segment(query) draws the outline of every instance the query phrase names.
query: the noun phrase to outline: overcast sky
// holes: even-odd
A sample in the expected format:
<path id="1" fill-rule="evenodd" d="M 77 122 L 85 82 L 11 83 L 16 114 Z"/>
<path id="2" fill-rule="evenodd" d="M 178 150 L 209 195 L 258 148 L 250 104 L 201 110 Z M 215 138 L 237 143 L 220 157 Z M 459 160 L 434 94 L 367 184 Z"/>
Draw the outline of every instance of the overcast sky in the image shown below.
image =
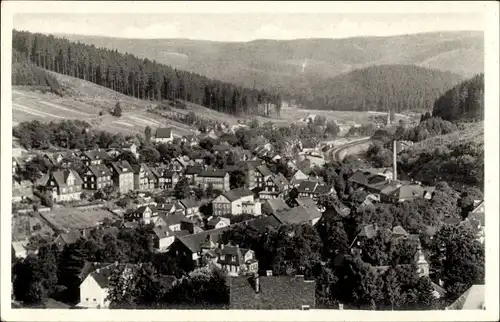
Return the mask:
<path id="1" fill-rule="evenodd" d="M 67 33 L 132 38 L 183 38 L 222 41 L 248 41 L 256 39 L 336 38 L 342 38 L 358 36 L 384 36 L 439 31 L 484 30 L 482 14 L 464 13 L 442 14 L 282 14 L 241 14 L 237 13 L 225 14 L 160 14 L 18 14 L 13 17 L 14 29 L 45 33 Z"/>

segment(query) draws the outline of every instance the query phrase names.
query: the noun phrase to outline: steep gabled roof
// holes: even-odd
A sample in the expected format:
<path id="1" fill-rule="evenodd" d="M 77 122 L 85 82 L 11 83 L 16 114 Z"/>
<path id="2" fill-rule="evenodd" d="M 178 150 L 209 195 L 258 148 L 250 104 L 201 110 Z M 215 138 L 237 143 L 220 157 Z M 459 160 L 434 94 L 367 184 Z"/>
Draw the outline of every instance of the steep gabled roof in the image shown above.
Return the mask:
<path id="1" fill-rule="evenodd" d="M 223 232 L 229 228 L 229 226 L 216 229 L 208 230 L 198 233 L 179 237 L 178 240 L 187 248 L 193 253 L 197 253 L 201 251 L 202 244 L 209 240 L 215 243 L 219 241 L 219 239 Z"/>
<path id="2" fill-rule="evenodd" d="M 216 177 L 221 178 L 225 177 L 228 173 L 227 171 L 221 170 L 204 170 L 197 175 L 200 177 Z"/>
<path id="3" fill-rule="evenodd" d="M 401 186 L 401 184 L 397 182 L 391 181 L 392 182 L 387 182 L 382 186 L 379 189 L 380 193 L 384 195 L 390 195 L 391 192 L 393 192 Z"/>
<path id="4" fill-rule="evenodd" d="M 260 290 L 257 294 L 255 290 L 255 283 L 252 277 L 230 277 L 228 281 L 230 297 L 230 309 L 281 310 L 285 309 L 296 310 L 300 310 L 305 305 L 312 309 L 315 309 L 315 287 L 316 285 L 314 281 L 305 281 L 303 276 L 259 276 L 259 286 Z"/>
<path id="5" fill-rule="evenodd" d="M 330 193 L 330 192 L 333 188 L 332 186 L 322 185 L 317 185 L 314 191 L 315 194 L 320 195 L 325 195 Z"/>
<path id="6" fill-rule="evenodd" d="M 111 265 L 114 263 L 100 262 L 85 262 L 85 263 L 79 275 L 78 276 L 82 282 L 90 273 L 91 273 L 97 270 L 98 269 L 106 267 Z"/>
<path id="7" fill-rule="evenodd" d="M 282 224 L 280 222 L 276 217 L 272 216 L 263 216 L 258 218 L 244 222 L 244 224 L 248 227 L 250 227 L 257 231 L 261 233 L 264 233 L 267 229 L 268 227 L 277 228 Z"/>
<path id="8" fill-rule="evenodd" d="M 169 227 L 161 226 L 157 226 L 153 228 L 153 230 L 154 234 L 160 239 L 168 237 L 173 235 L 172 229 L 171 231 Z"/>
<path id="9" fill-rule="evenodd" d="M 186 175 L 191 175 L 200 174 L 203 170 L 203 166 L 199 165 L 195 165 L 191 166 L 187 166 L 187 167 L 184 173 Z"/>
<path id="10" fill-rule="evenodd" d="M 230 202 L 232 202 L 241 198 L 248 196 L 252 196 L 253 194 L 253 192 L 248 189 L 244 187 L 239 188 L 233 189 L 223 193 L 222 195 L 226 197 Z"/>
<path id="11" fill-rule="evenodd" d="M 172 214 L 160 214 L 159 216 L 159 220 L 163 221 L 166 225 L 170 227 L 170 226 L 180 224 L 183 222 L 189 222 L 191 221 L 184 216 L 179 214 L 174 213 Z"/>
<path id="12" fill-rule="evenodd" d="M 260 165 L 256 167 L 256 170 L 260 172 L 264 177 L 271 176 L 273 174 L 266 165 Z"/>
<path id="13" fill-rule="evenodd" d="M 61 233 L 59 236 L 59 237 L 64 243 L 65 244 L 71 244 L 76 242 L 82 235 L 79 230 L 72 230 L 66 233 Z"/>
<path id="14" fill-rule="evenodd" d="M 300 206 L 285 210 L 279 211 L 273 214 L 281 223 L 294 224 L 298 224 L 305 223 L 310 221 L 321 217 L 323 215 L 315 208 L 307 208 Z"/>
<path id="15" fill-rule="evenodd" d="M 131 166 L 128 162 L 129 161 L 121 160 L 123 161 L 113 162 L 111 163 L 112 167 L 119 175 L 127 173 L 132 173 L 134 172 L 132 167 Z"/>
<path id="16" fill-rule="evenodd" d="M 268 204 L 271 209 L 272 213 L 283 210 L 290 209 L 290 208 L 286 203 L 284 199 L 280 198 L 277 198 L 273 199 L 269 199 L 264 202 Z"/>
<path id="17" fill-rule="evenodd" d="M 82 153 L 83 155 L 87 157 L 91 160 L 93 161 L 98 160 L 109 160 L 110 158 L 110 156 L 106 151 L 98 149 L 96 150 L 89 150 Z"/>
<path id="18" fill-rule="evenodd" d="M 230 219 L 222 217 L 214 217 L 208 221 L 207 224 L 209 226 L 214 227 L 219 223 L 222 221 L 224 221 L 230 223 Z"/>
<path id="19" fill-rule="evenodd" d="M 172 133 L 172 129 L 170 128 L 159 128 L 156 130 L 155 137 L 158 138 L 170 138 Z"/>
<path id="20" fill-rule="evenodd" d="M 270 178 L 277 187 L 281 190 L 286 189 L 284 188 L 290 184 L 288 180 L 283 176 L 284 175 L 280 173 L 278 174 L 272 174 Z"/>
<path id="21" fill-rule="evenodd" d="M 179 201 L 179 203 L 181 203 L 187 209 L 199 207 L 199 203 L 193 199 L 191 198 L 185 198 Z"/>
<path id="22" fill-rule="evenodd" d="M 315 181 L 305 180 L 300 183 L 300 184 L 297 188 L 297 192 L 300 193 L 314 193 L 315 189 L 318 184 L 319 183 Z"/>
<path id="23" fill-rule="evenodd" d="M 248 249 L 238 247 L 240 246 L 225 245 L 221 247 L 223 248 L 218 248 L 215 250 L 215 254 L 219 255 L 230 256 L 235 256 L 236 258 L 236 262 L 239 266 L 240 265 L 244 264 L 244 258 L 245 254 L 250 250 Z M 218 262 L 220 264 L 230 264 L 234 265 L 236 263 L 230 260 L 232 259 L 228 257 L 223 258 L 225 259 L 219 259 Z"/>
<path id="24" fill-rule="evenodd" d="M 406 184 L 408 185 L 403 185 L 398 188 L 389 194 L 392 197 L 398 199 L 411 199 L 422 198 L 424 195 L 424 188 L 421 186 L 417 184 Z"/>
<path id="25" fill-rule="evenodd" d="M 112 175 L 111 172 L 107 166 L 103 164 L 98 164 L 100 165 L 91 165 L 88 167 L 89 169 L 95 177 L 101 177 L 110 176 Z"/>
<path id="26" fill-rule="evenodd" d="M 131 270 L 132 273 L 136 271 L 139 266 L 140 265 L 134 264 L 121 264 L 115 263 L 105 267 L 97 269 L 97 270 L 89 274 L 89 275 L 93 277 L 96 282 L 97 282 L 102 289 L 107 288 L 109 285 L 110 279 L 114 269 L 118 267 L 122 268 L 125 270 Z"/>
<path id="27" fill-rule="evenodd" d="M 446 308 L 448 310 L 475 310 L 484 309 L 485 295 L 485 290 L 484 285 L 472 285 L 469 289 L 462 294 L 458 299 Z"/>
<path id="28" fill-rule="evenodd" d="M 361 185 L 367 185 L 368 181 L 368 178 L 372 176 L 372 173 L 371 173 L 367 171 L 361 171 L 359 170 L 357 171 L 347 180 Z"/>
<path id="29" fill-rule="evenodd" d="M 54 172 L 51 174 L 59 187 L 62 187 L 67 185 L 67 180 L 70 174 L 71 174 L 75 177 L 74 185 L 81 185 L 83 182 L 81 178 L 77 172 L 75 170 L 71 169 L 67 169 L 63 170 Z"/>

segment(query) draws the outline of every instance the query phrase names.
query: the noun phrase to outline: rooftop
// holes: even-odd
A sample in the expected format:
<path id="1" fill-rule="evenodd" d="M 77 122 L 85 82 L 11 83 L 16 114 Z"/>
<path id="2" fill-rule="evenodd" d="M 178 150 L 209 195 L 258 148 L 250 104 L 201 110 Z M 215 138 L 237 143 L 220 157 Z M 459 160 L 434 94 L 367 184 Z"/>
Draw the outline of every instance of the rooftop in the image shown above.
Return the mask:
<path id="1" fill-rule="evenodd" d="M 320 218 L 322 215 L 317 208 L 299 206 L 286 210 L 279 211 L 273 214 L 279 221 L 283 223 L 294 224 L 299 224 L 308 222 L 312 220 Z"/>
<path id="2" fill-rule="evenodd" d="M 243 188 L 238 188 L 230 190 L 222 194 L 231 202 L 247 196 L 252 196 L 253 194 L 253 192 L 246 188 L 242 187 Z"/>
<path id="3" fill-rule="evenodd" d="M 171 137 L 172 129 L 170 128 L 158 128 L 156 131 L 155 137 L 158 138 L 169 138 Z"/>
<path id="4" fill-rule="evenodd" d="M 92 165 L 88 167 L 92 174 L 97 177 L 110 176 L 112 175 L 111 172 L 107 166 L 103 164 L 98 164 L 100 165 Z"/>
<path id="5" fill-rule="evenodd" d="M 305 281 L 302 276 L 263 276 L 259 277 L 259 292 L 255 291 L 255 281 L 253 277 L 229 277 L 230 304 L 230 309 L 278 310 L 289 309 L 300 310 L 305 305 L 309 306 L 312 310 L 315 306 L 315 281 Z"/>
<path id="6" fill-rule="evenodd" d="M 475 310 L 484 309 L 485 295 L 485 290 L 484 285 L 472 285 L 469 289 L 462 294 L 458 299 L 446 308 L 448 310 Z"/>

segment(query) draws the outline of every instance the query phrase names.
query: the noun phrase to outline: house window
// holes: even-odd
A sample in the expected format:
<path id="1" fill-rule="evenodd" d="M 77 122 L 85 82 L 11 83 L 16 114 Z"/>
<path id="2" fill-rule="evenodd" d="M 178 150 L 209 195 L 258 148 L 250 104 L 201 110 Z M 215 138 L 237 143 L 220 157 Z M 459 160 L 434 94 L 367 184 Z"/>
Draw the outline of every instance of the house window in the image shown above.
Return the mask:
<path id="1" fill-rule="evenodd" d="M 93 301 L 96 302 L 96 298 L 94 298 Z"/>
<path id="2" fill-rule="evenodd" d="M 86 298 L 87 303 L 89 300 L 89 298 Z"/>

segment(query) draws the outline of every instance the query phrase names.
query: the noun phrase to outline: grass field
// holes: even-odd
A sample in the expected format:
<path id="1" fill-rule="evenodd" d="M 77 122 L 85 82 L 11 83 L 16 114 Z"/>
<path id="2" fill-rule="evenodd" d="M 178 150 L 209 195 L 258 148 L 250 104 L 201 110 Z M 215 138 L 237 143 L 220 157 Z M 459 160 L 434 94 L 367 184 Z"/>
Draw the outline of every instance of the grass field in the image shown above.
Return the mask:
<path id="1" fill-rule="evenodd" d="M 56 229 L 82 229 L 96 226 L 98 223 L 102 223 L 107 218 L 112 221 L 118 219 L 114 214 L 106 210 L 100 209 L 91 209 L 85 210 L 74 208 L 58 208 L 50 211 L 50 212 L 41 214 L 42 218 L 46 220 L 50 225 Z"/>
<path id="2" fill-rule="evenodd" d="M 24 86 L 13 86 L 12 92 L 13 126 L 23 121 L 32 120 L 48 121 L 68 119 L 78 119 L 87 121 L 95 127 L 107 131 L 128 134 L 143 133 L 146 126 L 150 126 L 153 130 L 158 127 L 171 127 L 182 135 L 192 133 L 192 127 L 166 118 L 162 118 L 155 114 L 148 112 L 146 108 L 154 106 L 153 102 L 141 100 L 121 94 L 98 85 L 71 77 L 54 73 L 66 90 L 67 94 L 61 97 L 51 93 L 43 93 Z M 123 109 L 123 115 L 119 119 L 108 114 L 113 109 L 118 101 Z M 106 112 L 102 116 L 98 116 L 100 111 Z"/>
<path id="3" fill-rule="evenodd" d="M 147 109 L 156 107 L 158 102 L 141 100 L 127 96 L 87 81 L 64 75 L 53 73 L 65 89 L 65 96 L 61 97 L 51 93 L 43 93 L 24 86 L 13 86 L 13 126 L 23 121 L 34 120 L 47 121 L 69 119 L 78 119 L 87 121 L 94 127 L 111 132 L 130 134 L 143 133 L 146 126 L 150 126 L 153 130 L 159 127 L 171 127 L 182 135 L 192 133 L 193 128 L 185 124 L 148 112 Z M 373 112 L 330 111 L 324 110 L 307 110 L 288 106 L 282 107 L 281 118 L 273 117 L 252 116 L 262 122 L 272 122 L 278 125 L 288 125 L 294 123 L 300 123 L 300 119 L 312 114 L 325 116 L 327 120 L 331 120 L 361 124 L 370 122 L 370 117 L 378 113 Z M 240 121 L 244 121 L 246 117 L 236 117 L 200 106 L 192 103 L 187 103 L 187 109 L 171 108 L 177 112 L 186 114 L 192 111 L 198 116 L 206 119 L 223 122 L 233 125 Z M 123 110 L 123 117 L 118 118 L 108 115 L 118 101 L 121 105 Z M 408 118 L 397 114 L 397 121 L 401 118 Z M 105 114 L 98 116 L 101 111 Z"/>

